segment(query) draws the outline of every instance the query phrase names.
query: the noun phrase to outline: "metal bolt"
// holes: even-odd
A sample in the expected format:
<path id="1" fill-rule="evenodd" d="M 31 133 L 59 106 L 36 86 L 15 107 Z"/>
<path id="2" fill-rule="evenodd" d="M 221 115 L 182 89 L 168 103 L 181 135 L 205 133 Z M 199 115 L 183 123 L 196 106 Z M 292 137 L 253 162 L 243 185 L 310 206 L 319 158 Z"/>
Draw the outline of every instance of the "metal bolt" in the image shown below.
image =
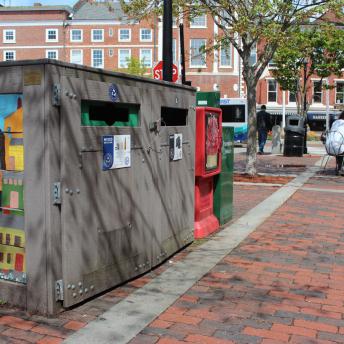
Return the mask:
<path id="1" fill-rule="evenodd" d="M 67 189 L 66 187 L 65 192 L 68 193 L 69 191 L 68 187 Z"/>
<path id="2" fill-rule="evenodd" d="M 81 291 L 80 289 L 79 294 L 82 295 L 83 293 L 82 289 Z"/>
<path id="3" fill-rule="evenodd" d="M 76 189 L 76 193 L 79 194 L 80 194 L 80 189 Z"/>
<path id="4" fill-rule="evenodd" d="M 74 293 L 72 295 L 74 299 L 77 295 L 78 294 Z"/>
<path id="5" fill-rule="evenodd" d="M 84 292 L 87 293 L 88 293 L 88 288 L 85 288 Z"/>
<path id="6" fill-rule="evenodd" d="M 75 289 L 75 285 L 72 285 L 71 288 L 73 291 Z"/>
<path id="7" fill-rule="evenodd" d="M 69 94 L 68 90 L 67 92 L 66 90 L 65 95 L 68 96 Z"/>
<path id="8" fill-rule="evenodd" d="M 70 289 L 71 287 L 71 285 L 69 283 L 67 286 L 67 289 Z"/>
<path id="9" fill-rule="evenodd" d="M 94 288 L 93 284 L 92 286 L 91 284 L 90 289 L 93 290 Z"/>
<path id="10" fill-rule="evenodd" d="M 75 93 L 73 96 L 73 99 L 76 99 L 77 97 Z"/>
<path id="11" fill-rule="evenodd" d="M 73 195 L 73 191 L 71 189 L 69 193 L 71 195 Z"/>
<path id="12" fill-rule="evenodd" d="M 145 159 L 142 159 L 142 163 L 146 162 L 145 161 Z"/>
<path id="13" fill-rule="evenodd" d="M 80 287 L 82 287 L 82 284 L 79 280 L 78 285 Z"/>
<path id="14" fill-rule="evenodd" d="M 135 271 L 139 270 L 138 269 L 137 265 L 135 268 Z"/>

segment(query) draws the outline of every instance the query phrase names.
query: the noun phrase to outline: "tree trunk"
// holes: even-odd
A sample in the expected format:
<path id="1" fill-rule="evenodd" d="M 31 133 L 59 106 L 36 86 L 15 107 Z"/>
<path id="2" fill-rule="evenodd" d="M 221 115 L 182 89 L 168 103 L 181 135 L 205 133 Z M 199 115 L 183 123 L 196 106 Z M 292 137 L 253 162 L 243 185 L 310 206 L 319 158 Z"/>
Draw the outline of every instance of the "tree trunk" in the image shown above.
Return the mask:
<path id="1" fill-rule="evenodd" d="M 257 143 L 257 127 L 256 104 L 256 84 L 253 76 L 247 78 L 246 82 L 247 92 L 248 119 L 248 137 L 247 141 L 246 162 L 246 173 L 250 175 L 255 175 L 257 172 L 256 166 L 256 162 L 257 156 L 256 157 Z"/>

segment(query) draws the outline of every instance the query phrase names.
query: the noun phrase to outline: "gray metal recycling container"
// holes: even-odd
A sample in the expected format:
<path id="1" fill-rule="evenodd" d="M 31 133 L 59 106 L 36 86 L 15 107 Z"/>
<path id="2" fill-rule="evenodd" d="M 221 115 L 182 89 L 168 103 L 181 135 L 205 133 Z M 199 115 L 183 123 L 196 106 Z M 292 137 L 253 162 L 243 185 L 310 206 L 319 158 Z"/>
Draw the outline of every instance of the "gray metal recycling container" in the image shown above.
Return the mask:
<path id="1" fill-rule="evenodd" d="M 0 134 L 1 192 L 0 234 L 0 300 L 22 307 L 31 312 L 54 314 L 62 308 L 67 308 L 149 270 L 193 240 L 194 210 L 195 88 L 49 60 L 0 62 Z"/>

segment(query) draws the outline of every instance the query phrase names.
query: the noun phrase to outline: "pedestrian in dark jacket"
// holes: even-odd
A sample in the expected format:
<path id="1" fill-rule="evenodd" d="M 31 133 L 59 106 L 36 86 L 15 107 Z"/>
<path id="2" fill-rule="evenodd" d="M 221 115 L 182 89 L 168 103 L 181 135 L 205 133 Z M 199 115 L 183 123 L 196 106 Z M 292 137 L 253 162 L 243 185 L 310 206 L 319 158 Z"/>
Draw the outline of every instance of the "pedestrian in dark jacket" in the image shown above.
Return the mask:
<path id="1" fill-rule="evenodd" d="M 266 106 L 262 104 L 261 109 L 262 110 L 257 113 L 257 122 L 258 136 L 259 150 L 258 154 L 263 154 L 264 152 L 264 148 L 267 138 L 267 134 L 271 127 L 270 116 L 270 115 L 266 110 Z"/>

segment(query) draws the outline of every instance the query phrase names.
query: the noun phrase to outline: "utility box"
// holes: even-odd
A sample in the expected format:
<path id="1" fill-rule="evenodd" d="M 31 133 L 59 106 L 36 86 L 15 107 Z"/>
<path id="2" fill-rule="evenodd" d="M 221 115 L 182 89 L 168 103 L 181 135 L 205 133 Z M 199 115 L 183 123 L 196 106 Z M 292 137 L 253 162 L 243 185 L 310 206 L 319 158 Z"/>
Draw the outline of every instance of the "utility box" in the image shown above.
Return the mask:
<path id="1" fill-rule="evenodd" d="M 223 225 L 230 221 L 233 215 L 233 188 L 234 154 L 234 127 L 222 126 L 222 163 L 221 172 L 215 176 L 214 181 L 214 213 L 218 220 L 220 225 Z"/>
<path id="2" fill-rule="evenodd" d="M 219 108 L 220 106 L 220 92 L 218 91 L 211 91 L 207 92 L 197 92 L 196 95 L 196 106 L 201 107 L 210 107 Z"/>
<path id="3" fill-rule="evenodd" d="M 0 64 L 0 149 L 1 153 L 0 274 L 0 299 L 10 304 L 19 306 L 31 312 L 54 314 L 62 308 L 67 308 L 149 270 L 193 240 L 194 222 L 195 88 L 49 60 L 4 62 Z"/>

